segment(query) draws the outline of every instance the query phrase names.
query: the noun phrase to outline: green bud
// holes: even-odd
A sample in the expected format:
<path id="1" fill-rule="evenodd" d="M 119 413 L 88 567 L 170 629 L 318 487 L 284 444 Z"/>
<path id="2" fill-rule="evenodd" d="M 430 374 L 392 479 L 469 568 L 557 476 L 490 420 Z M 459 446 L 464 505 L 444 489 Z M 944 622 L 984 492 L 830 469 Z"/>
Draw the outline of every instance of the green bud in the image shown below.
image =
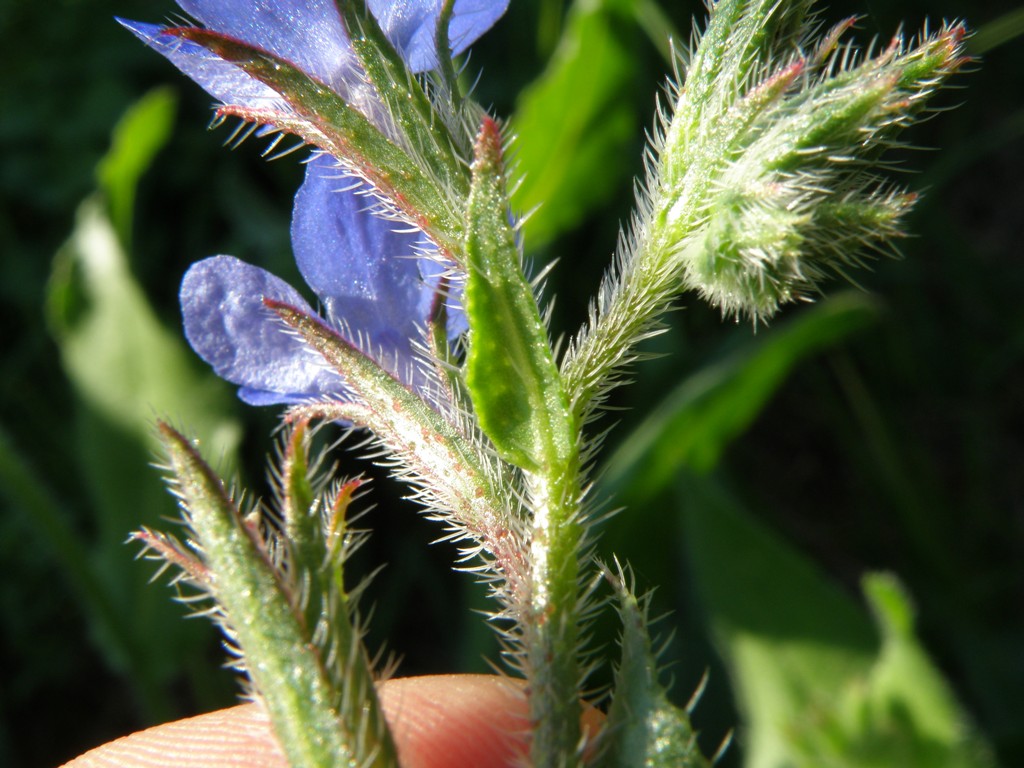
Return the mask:
<path id="1" fill-rule="evenodd" d="M 862 265 L 874 253 L 892 253 L 906 214 L 916 198 L 878 177 L 885 151 L 899 143 L 900 133 L 920 117 L 932 95 L 964 64 L 962 25 L 946 26 L 908 46 L 899 36 L 875 56 L 840 42 L 856 21 L 848 18 L 818 38 L 811 14 L 812 0 L 719 0 L 711 5 L 709 23 L 687 62 L 680 62 L 687 79 L 670 90 L 671 103 L 662 111 L 649 155 L 646 181 L 640 192 L 639 209 L 621 238 L 615 266 L 606 277 L 588 323 L 568 346 L 560 369 L 574 417 L 584 422 L 602 403 L 637 357 L 636 344 L 660 330 L 660 319 L 681 291 L 694 290 L 727 315 L 765 321 L 784 304 L 816 296 L 825 280 Z"/>
<path id="2" fill-rule="evenodd" d="M 851 47 L 838 45 L 838 38 L 850 24 L 840 24 L 808 58 L 789 51 L 788 59 L 747 70 L 763 72 L 744 91 L 733 79 L 723 83 L 692 82 L 703 73 L 699 67 L 680 91 L 656 171 L 661 172 L 652 221 L 665 228 L 651 239 L 665 244 L 660 259 L 668 259 L 679 276 L 682 289 L 694 289 L 727 315 L 770 318 L 781 305 L 815 295 L 827 277 L 862 263 L 869 253 L 891 250 L 891 240 L 901 234 L 901 221 L 915 197 L 889 189 L 868 167 L 897 142 L 898 134 L 918 117 L 929 95 L 962 65 L 963 27 L 948 27 L 909 48 L 899 37 L 877 56 L 859 59 Z M 723 35 L 715 6 L 706 39 L 713 43 Z M 706 58 L 702 41 L 693 57 L 700 63 Z"/>

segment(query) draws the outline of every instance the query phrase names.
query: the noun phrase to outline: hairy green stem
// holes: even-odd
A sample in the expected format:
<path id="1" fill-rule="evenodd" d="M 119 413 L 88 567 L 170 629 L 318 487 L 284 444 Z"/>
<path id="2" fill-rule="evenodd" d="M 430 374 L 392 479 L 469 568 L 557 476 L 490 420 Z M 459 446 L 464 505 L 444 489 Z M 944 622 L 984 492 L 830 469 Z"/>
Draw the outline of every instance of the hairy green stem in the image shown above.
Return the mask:
<path id="1" fill-rule="evenodd" d="M 647 223 L 642 228 L 634 251 L 620 261 L 618 272 L 610 275 L 602 287 L 600 304 L 593 310 L 590 324 L 571 346 L 562 362 L 561 372 L 574 417 L 581 425 L 602 404 L 607 394 L 619 383 L 618 372 L 637 360 L 636 343 L 657 331 L 660 317 L 668 311 L 680 288 L 678 270 L 671 262 L 672 245 L 664 227 Z M 667 207 L 663 202 L 660 210 L 651 217 L 655 220 L 667 217 Z"/>
<path id="2" fill-rule="evenodd" d="M 534 766 L 558 768 L 579 763 L 580 719 L 581 707 L 579 698 L 581 678 L 579 661 L 580 615 L 579 561 L 583 526 L 579 518 L 579 459 L 575 455 L 565 464 L 545 468 L 546 472 L 529 475 L 533 516 L 530 572 L 532 589 L 527 627 L 528 662 L 530 673 L 530 712 L 533 729 L 532 754 Z"/>
<path id="3" fill-rule="evenodd" d="M 533 728 L 533 765 L 555 768 L 575 764 L 579 743 L 579 618 L 581 610 L 578 573 L 583 527 L 580 517 L 580 423 L 573 418 L 534 292 L 523 272 L 519 249 L 507 212 L 509 208 L 500 129 L 493 120 L 484 119 L 474 148 L 473 181 L 468 206 L 466 251 L 469 267 L 464 302 L 470 323 L 470 341 L 466 364 L 466 380 L 477 419 L 500 456 L 523 472 L 530 520 L 529 552 L 525 566 L 529 589 L 520 617 Z"/>
<path id="4" fill-rule="evenodd" d="M 214 595 L 223 610 L 240 651 L 244 654 L 246 670 L 269 714 L 277 738 L 292 768 L 324 768 L 341 765 L 359 765 L 368 768 L 397 768 L 397 758 L 388 731 L 368 728 L 371 723 L 382 723 L 374 690 L 365 673 L 347 677 L 341 691 L 333 684 L 328 666 L 291 594 L 285 575 L 276 569 L 265 544 L 228 495 L 223 484 L 204 461 L 192 443 L 163 422 L 158 426 L 176 479 L 175 487 L 209 571 L 214 574 Z M 358 643 L 342 662 L 365 663 Z"/>

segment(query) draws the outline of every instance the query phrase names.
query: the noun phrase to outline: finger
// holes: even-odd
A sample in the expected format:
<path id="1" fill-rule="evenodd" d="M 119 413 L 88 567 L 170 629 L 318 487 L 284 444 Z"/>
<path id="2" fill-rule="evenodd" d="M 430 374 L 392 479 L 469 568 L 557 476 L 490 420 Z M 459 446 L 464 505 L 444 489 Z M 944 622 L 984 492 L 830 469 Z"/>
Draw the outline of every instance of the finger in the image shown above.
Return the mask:
<path id="1" fill-rule="evenodd" d="M 504 768 L 519 763 L 526 752 L 527 706 L 521 683 L 492 675 L 447 675 L 393 679 L 380 686 L 381 705 L 390 724 L 403 768 Z M 104 745 L 67 764 L 64 768 L 269 768 L 288 768 L 287 761 L 273 736 L 268 718 L 261 706 L 246 704 L 145 730 Z"/>
<path id="2" fill-rule="evenodd" d="M 397 747 L 402 768 L 504 768 L 522 764 L 528 749 L 528 707 L 522 683 L 493 675 L 440 675 L 393 679 L 380 688 L 381 702 Z"/>
<path id="3" fill-rule="evenodd" d="M 508 768 L 527 764 L 529 745 L 529 717 L 524 681 L 489 675 L 467 675 L 463 674 L 414 677 L 394 679 L 384 684 L 379 691 L 383 708 L 396 743 L 402 768 Z M 585 706 L 581 719 L 581 728 L 585 742 L 591 745 L 606 716 L 593 706 Z"/>
<path id="4" fill-rule="evenodd" d="M 262 707 L 255 704 L 246 704 L 154 727 L 116 740 L 91 751 L 67 764 L 65 768 L 221 768 L 288 768 L 288 763 L 272 734 L 269 721 Z"/>

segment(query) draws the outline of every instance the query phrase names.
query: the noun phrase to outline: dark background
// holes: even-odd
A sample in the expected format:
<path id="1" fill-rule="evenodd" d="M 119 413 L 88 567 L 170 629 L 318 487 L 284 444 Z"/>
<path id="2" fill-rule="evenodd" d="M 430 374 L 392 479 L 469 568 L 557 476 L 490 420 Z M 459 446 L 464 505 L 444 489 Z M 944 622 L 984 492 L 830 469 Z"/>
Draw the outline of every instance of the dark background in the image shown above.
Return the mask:
<path id="1" fill-rule="evenodd" d="M 992 50 L 941 101 L 954 109 L 916 128 L 912 141 L 938 150 L 913 154 L 906 183 L 928 194 L 911 217 L 903 260 L 881 262 L 857 277 L 883 308 L 872 326 L 801 363 L 722 460 L 718 476 L 767 522 L 853 594 L 864 570 L 896 571 L 915 599 L 924 643 L 1005 765 L 1024 765 L 1024 480 L 1024 269 L 1020 237 L 1024 234 L 1024 49 L 1014 38 Z M 212 253 L 230 253 L 291 277 L 287 224 L 301 169 L 292 159 L 266 164 L 255 141 L 228 152 L 225 129 L 208 134 L 209 98 L 112 21 L 114 15 L 157 22 L 175 9 L 139 0 L 0 1 L 0 412 L 4 486 L 0 490 L 0 765 L 53 766 L 89 747 L 148 724 L 228 704 L 235 694 L 214 634 L 193 620 L 174 643 L 158 637 L 149 603 L 135 615 L 128 601 L 114 603 L 136 646 L 128 655 L 115 654 L 59 547 L 59 535 L 39 517 L 40 504 L 56 513 L 100 578 L 147 580 L 155 566 L 131 561 L 135 549 L 120 545 L 132 526 L 116 536 L 123 561 L 112 565 L 91 473 L 99 452 L 112 462 L 120 449 L 148 462 L 148 445 L 98 422 L 66 376 L 53 319 L 44 309 L 55 253 L 73 229 L 76 207 L 96 186 L 94 170 L 122 113 L 152 87 L 169 84 L 179 95 L 174 133 L 141 182 L 130 249 L 132 270 L 166 327 L 177 329 L 176 293 L 188 264 Z M 403 657 L 402 673 L 485 670 L 494 645 L 471 608 L 481 599 L 464 576 L 450 573 L 451 547 L 425 545 L 439 533 L 400 502 L 400 491 L 380 481 L 368 523 L 376 530 L 363 564 L 389 563 L 374 586 L 374 640 Z M 549 282 L 557 296 L 556 331 L 569 334 L 581 322 L 632 200 L 629 178 L 638 172 L 642 138 L 666 64 L 640 30 L 623 27 L 636 52 L 632 109 L 637 142 L 608 163 L 620 189 L 536 257 L 561 259 Z M 678 697 L 685 700 L 704 667 L 712 667 L 712 681 L 697 723 L 717 739 L 735 720 L 725 679 L 701 631 L 700 611 L 686 597 L 684 553 L 668 515 L 645 514 L 641 531 L 625 515 L 609 525 L 617 553 L 641 566 L 637 577 L 648 587 L 663 573 L 681 581 L 656 594 L 655 609 L 677 611 Z M 510 12 L 475 50 L 469 67 L 484 70 L 475 95 L 502 116 L 513 112 L 518 91 L 540 73 L 556 37 L 562 6 L 542 0 L 513 0 Z M 675 382 L 752 334 L 689 297 L 656 349 L 675 354 L 642 367 L 642 383 L 621 393 L 612 447 Z M 828 19 L 862 13 L 861 39 L 932 19 L 964 17 L 976 29 L 1018 8 L 1014 2 L 963 3 L 945 0 L 831 4 Z M 243 424 L 240 476 L 259 492 L 275 414 L 232 404 L 230 416 Z M 677 28 L 687 31 L 698 4 L 680 2 L 665 10 Z M 148 588 L 175 623 L 182 612 L 162 582 Z M 124 467 L 124 485 L 160 481 L 155 471 Z M 170 507 L 139 510 L 140 521 L 173 514 Z"/>

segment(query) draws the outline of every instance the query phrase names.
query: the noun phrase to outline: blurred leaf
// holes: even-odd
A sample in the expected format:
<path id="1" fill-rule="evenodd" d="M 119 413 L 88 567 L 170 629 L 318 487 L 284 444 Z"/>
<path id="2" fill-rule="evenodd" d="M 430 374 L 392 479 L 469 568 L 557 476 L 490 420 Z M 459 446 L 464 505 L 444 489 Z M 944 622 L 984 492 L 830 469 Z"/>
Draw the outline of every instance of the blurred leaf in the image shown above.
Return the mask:
<path id="1" fill-rule="evenodd" d="M 110 217 L 122 245 L 130 246 L 131 226 L 137 185 L 141 177 L 170 136 L 176 109 L 176 99 L 171 88 L 160 88 L 150 92 L 129 109 L 114 128 L 111 146 L 107 154 L 97 166 L 97 178 L 101 192 L 105 195 L 110 209 Z"/>
<path id="2" fill-rule="evenodd" d="M 520 94 L 511 124 L 518 139 L 514 145 L 517 171 L 522 180 L 512 197 L 513 207 L 522 212 L 534 211 L 525 222 L 525 242 L 530 249 L 542 246 L 580 221 L 590 209 L 606 201 L 620 186 L 628 152 L 623 152 L 637 137 L 638 116 L 631 105 L 633 62 L 636 54 L 623 32 L 637 26 L 632 19 L 634 0 L 576 0 L 570 9 L 561 40 L 544 74 Z"/>
<path id="3" fill-rule="evenodd" d="M 973 55 L 979 55 L 984 54 L 1024 34 L 1024 6 L 1008 12 L 992 21 L 988 22 L 977 30 L 968 41 L 968 50 Z"/>
<path id="4" fill-rule="evenodd" d="M 853 768 L 899 766 L 926 768 L 982 766 L 991 764 L 983 744 L 969 734 L 964 714 L 914 637 L 908 604 L 890 577 L 869 577 L 864 586 L 876 613 L 881 644 L 868 614 L 805 559 L 707 479 L 693 477 L 679 506 L 685 510 L 688 548 L 694 576 L 721 653 L 729 667 L 744 721 L 743 749 L 747 768 Z"/>
<path id="5" fill-rule="evenodd" d="M 803 717 L 812 716 L 816 709 L 826 708 L 847 680 L 866 677 L 876 645 L 868 618 L 850 598 L 825 579 L 781 539 L 748 515 L 740 506 L 705 479 L 692 478 L 678 504 L 686 519 L 686 540 L 696 588 L 704 604 L 721 653 L 731 671 L 734 691 L 743 717 L 742 745 L 748 768 L 785 765 L 790 752 L 785 731 Z"/>
<path id="6" fill-rule="evenodd" d="M 895 576 L 880 573 L 865 576 L 862 587 L 882 639 L 882 647 L 872 670 L 868 687 L 863 693 L 870 720 L 865 719 L 865 708 L 858 712 L 856 725 L 868 732 L 855 734 L 863 744 L 880 746 L 875 763 L 881 766 L 883 758 L 909 766 L 968 766 L 991 765 L 993 761 L 987 746 L 974 734 L 950 687 L 935 668 L 915 636 L 914 608 Z M 864 727 L 865 721 L 872 727 L 874 733 Z"/>
<path id="7" fill-rule="evenodd" d="M 635 10 L 637 21 L 643 29 L 654 46 L 668 65 L 674 66 L 676 62 L 676 55 L 672 47 L 685 38 L 678 28 L 677 29 L 669 16 L 660 6 L 656 0 L 635 0 Z"/>
<path id="8" fill-rule="evenodd" d="M 136 636 L 134 658 L 120 658 L 99 624 L 99 646 L 105 650 L 113 666 L 128 674 L 140 688 L 151 717 L 167 716 L 156 686 L 179 668 L 209 633 L 199 624 L 181 622 L 182 609 L 172 604 L 166 591 L 148 585 L 153 570 L 139 565 L 125 541 L 131 531 L 177 515 L 176 506 L 151 463 L 157 446 L 152 424 L 158 413 L 192 426 L 211 452 L 232 467 L 241 429 L 230 416 L 231 396 L 221 381 L 200 374 L 181 340 L 161 325 L 127 268 L 125 256 L 98 197 L 83 202 L 72 237 L 57 255 L 50 291 L 50 315 L 64 369 L 77 396 L 74 438 L 80 478 L 95 514 L 96 536 L 91 552 L 98 579 L 121 615 L 130 615 Z"/>
<path id="9" fill-rule="evenodd" d="M 863 293 L 848 292 L 826 300 L 777 327 L 765 330 L 718 363 L 706 366 L 678 385 L 622 443 L 606 464 L 604 482 L 606 487 L 619 488 L 635 504 L 654 496 L 684 468 L 706 473 L 716 465 L 727 445 L 753 421 L 796 364 L 805 358 L 832 345 L 873 322 L 878 311 L 873 301 Z"/>
<path id="10" fill-rule="evenodd" d="M 63 568 L 85 611 L 92 621 L 102 626 L 103 637 L 112 644 L 114 654 L 125 658 L 132 653 L 131 631 L 125 616 L 117 611 L 105 591 L 99 583 L 88 559 L 86 548 L 71 526 L 69 514 L 52 495 L 43 479 L 28 462 L 5 429 L 0 425 L 0 494 L 22 510 Z"/>
<path id="11" fill-rule="evenodd" d="M 233 403 L 228 386 L 202 369 L 179 335 L 163 326 L 130 272 L 127 258 L 101 196 L 95 194 L 80 205 L 73 233 L 55 257 L 47 300 L 48 316 L 66 374 L 76 395 L 73 442 L 84 493 L 96 515 L 92 559 L 97 579 L 120 615 L 129 617 L 134 639 L 124 656 L 125 643 L 111 643 L 103 623 L 93 627 L 113 667 L 125 672 L 133 681 L 150 719 L 171 714 L 161 688 L 183 665 L 202 666 L 198 645 L 211 637 L 205 626 L 181 621 L 182 608 L 172 605 L 167 593 L 148 584 L 153 571 L 134 562 L 135 553 L 124 544 L 129 532 L 176 514 L 176 506 L 150 463 L 159 444 L 152 425 L 159 414 L 189 426 L 230 471 L 240 437 L 240 427 L 231 415 Z M 133 199 L 136 182 L 168 133 L 172 113 L 165 95 L 146 99 L 119 125 L 111 155 L 101 163 L 103 184 L 124 203 Z M 133 149 L 133 130 L 140 135 L 141 148 Z M 122 225 L 130 231 L 130 208 Z"/>
<path id="12" fill-rule="evenodd" d="M 238 422 L 224 415 L 231 412 L 233 400 L 227 385 L 201 369 L 179 333 L 163 326 L 128 269 L 127 260 L 99 198 L 86 199 L 79 210 L 73 235 L 57 255 L 49 292 L 48 313 L 68 376 L 85 402 L 109 420 L 154 448 L 158 445 L 152 426 L 157 415 L 166 415 L 187 424 L 208 444 L 211 454 L 227 459 L 240 438 Z"/>

